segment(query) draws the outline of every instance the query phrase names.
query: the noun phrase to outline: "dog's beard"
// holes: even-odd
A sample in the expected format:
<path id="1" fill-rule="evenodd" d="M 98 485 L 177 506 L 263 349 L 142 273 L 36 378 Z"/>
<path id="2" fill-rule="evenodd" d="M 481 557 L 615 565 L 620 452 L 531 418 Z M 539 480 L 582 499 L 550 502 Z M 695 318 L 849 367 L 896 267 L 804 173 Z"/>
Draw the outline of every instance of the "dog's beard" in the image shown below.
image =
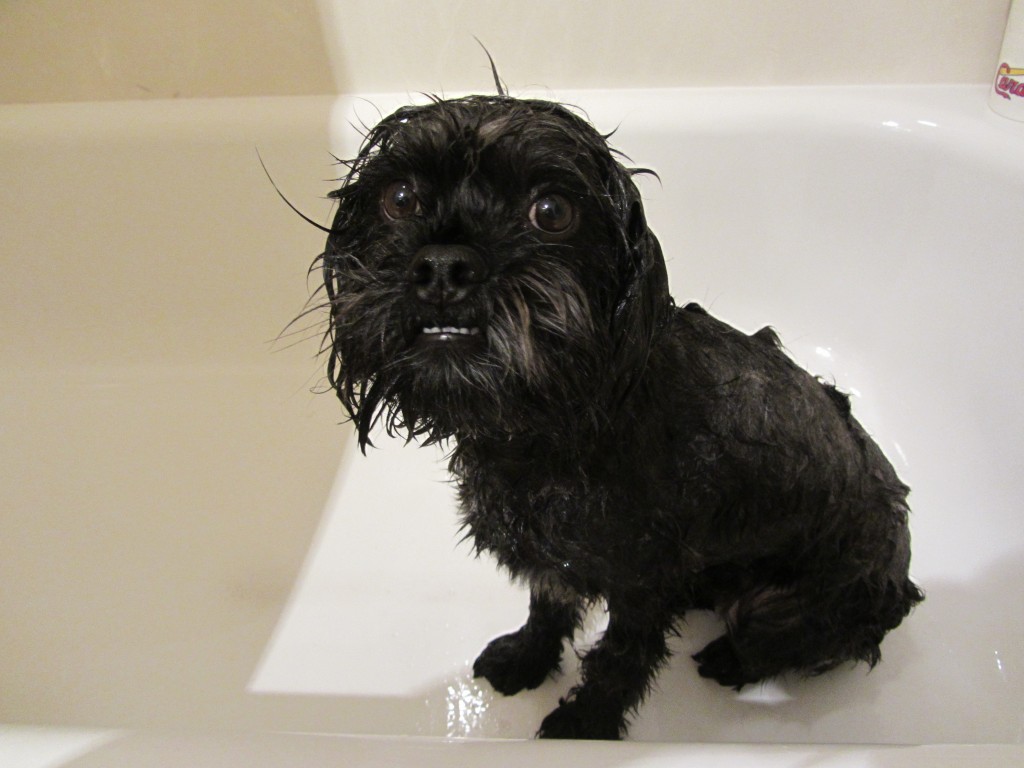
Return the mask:
<path id="1" fill-rule="evenodd" d="M 542 254 L 531 254 L 517 261 L 515 269 L 495 278 L 458 312 L 468 319 L 459 323 L 477 332 L 449 342 L 423 341 L 422 328 L 441 322 L 410 301 L 407 283 L 401 273 L 366 269 L 355 258 L 335 257 L 327 261 L 336 265 L 331 281 L 331 381 L 357 426 L 363 444 L 378 423 L 389 433 L 431 442 L 451 437 L 511 438 L 521 434 L 544 434 L 566 441 L 583 426 L 599 420 L 600 387 L 609 367 L 609 330 L 595 321 L 594 291 L 569 264 Z"/>

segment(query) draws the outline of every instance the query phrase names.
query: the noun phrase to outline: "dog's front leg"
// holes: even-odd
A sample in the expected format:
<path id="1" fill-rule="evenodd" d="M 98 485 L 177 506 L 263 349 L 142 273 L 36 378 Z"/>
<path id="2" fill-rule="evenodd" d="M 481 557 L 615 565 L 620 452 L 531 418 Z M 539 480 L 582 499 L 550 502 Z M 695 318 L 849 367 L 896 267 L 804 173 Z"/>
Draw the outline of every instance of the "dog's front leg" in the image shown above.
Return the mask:
<path id="1" fill-rule="evenodd" d="M 496 690 L 505 695 L 512 695 L 524 689 L 532 689 L 541 685 L 550 674 L 558 669 L 562 654 L 563 640 L 572 637 L 582 612 L 581 601 L 574 595 L 560 594 L 556 597 L 541 589 L 531 589 L 530 612 L 527 622 L 517 631 L 497 638 L 490 642 L 473 664 L 474 677 L 485 677 Z"/>
<path id="2" fill-rule="evenodd" d="M 582 681 L 544 720 L 538 732 L 539 738 L 619 739 L 627 730 L 627 714 L 640 705 L 658 668 L 668 657 L 666 637 L 675 619 L 671 613 L 633 601 L 616 604 L 609 600 L 609 624 L 601 640 L 584 657 L 582 663 Z"/>

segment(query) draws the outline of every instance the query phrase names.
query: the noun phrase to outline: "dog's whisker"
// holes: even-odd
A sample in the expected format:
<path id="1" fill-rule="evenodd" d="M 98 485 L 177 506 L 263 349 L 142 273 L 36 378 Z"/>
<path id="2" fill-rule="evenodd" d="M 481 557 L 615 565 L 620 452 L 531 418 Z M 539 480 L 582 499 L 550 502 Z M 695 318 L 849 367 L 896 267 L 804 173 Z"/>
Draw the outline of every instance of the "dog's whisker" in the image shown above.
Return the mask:
<path id="1" fill-rule="evenodd" d="M 304 334 L 314 330 L 325 331 L 330 324 L 330 320 L 324 311 L 327 305 L 322 305 L 312 309 L 307 310 L 293 320 L 280 332 L 274 337 L 274 341 L 290 338 L 300 334 Z M 303 324 L 299 324 L 310 317 L 315 313 L 323 313 L 323 317 Z"/>
<path id="2" fill-rule="evenodd" d="M 310 301 L 297 316 L 286 325 L 282 332 L 287 332 L 293 326 L 300 321 L 312 315 L 320 313 L 324 313 L 331 308 L 333 302 L 329 301 L 321 301 L 313 305 Z"/>
<path id="3" fill-rule="evenodd" d="M 283 348 L 288 349 L 294 346 L 316 339 L 322 339 L 324 336 L 330 321 L 325 320 L 295 329 L 286 333 L 281 333 L 269 342 L 273 346 L 277 347 L 281 341 L 289 340 L 289 344 Z M 322 347 L 317 354 L 323 353 L 325 351 Z"/>
<path id="4" fill-rule="evenodd" d="M 302 212 L 289 200 L 280 189 L 271 175 L 258 149 L 256 151 L 258 159 L 263 170 L 275 191 L 284 203 L 295 213 L 302 219 L 321 231 L 329 234 L 332 230 L 318 223 Z"/>
<path id="5" fill-rule="evenodd" d="M 276 354 L 302 346 L 321 337 L 322 333 L 310 333 L 303 335 L 297 335 L 286 344 L 280 344 L 281 339 L 275 339 L 268 342 L 272 348 L 272 352 Z M 323 355 L 327 350 L 322 344 L 314 355 L 317 357 Z"/>

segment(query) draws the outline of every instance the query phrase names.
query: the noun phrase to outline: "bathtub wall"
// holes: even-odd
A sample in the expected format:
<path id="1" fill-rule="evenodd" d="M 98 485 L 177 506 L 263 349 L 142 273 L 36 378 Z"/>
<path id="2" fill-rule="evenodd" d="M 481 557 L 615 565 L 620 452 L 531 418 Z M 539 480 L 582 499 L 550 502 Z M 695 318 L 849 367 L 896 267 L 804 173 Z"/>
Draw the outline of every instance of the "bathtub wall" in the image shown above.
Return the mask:
<path id="1" fill-rule="evenodd" d="M 317 281 L 305 271 L 323 245 L 323 234 L 287 209 L 260 167 L 257 149 L 283 193 L 320 222 L 330 207 L 323 198 L 336 171 L 326 150 L 330 97 L 271 98 L 0 106 L 0 267 L 5 285 L 0 307 L 0 610 L 0 722 L 138 727 L 142 724 L 259 725 L 262 703 L 244 693 L 308 551 L 345 444 L 339 406 L 323 389 L 323 364 L 315 358 L 322 315 L 283 329 L 300 313 Z"/>
<path id="2" fill-rule="evenodd" d="M 992 77 L 1010 0 L 863 0 L 826 4 L 815 0 L 684 0 L 567 0 L 555 4 L 541 0 L 488 3 L 429 0 L 413 5 L 399 0 L 213 0 L 209 2 L 144 0 L 38 0 L 0 4 L 0 27 L 5 31 L 0 53 L 0 72 L 18 74 L 0 78 L 0 103 L 376 92 L 481 90 L 491 87 L 491 74 L 473 36 L 489 47 L 511 89 L 544 86 L 559 90 L 586 88 L 884 83 L 981 83 Z"/>

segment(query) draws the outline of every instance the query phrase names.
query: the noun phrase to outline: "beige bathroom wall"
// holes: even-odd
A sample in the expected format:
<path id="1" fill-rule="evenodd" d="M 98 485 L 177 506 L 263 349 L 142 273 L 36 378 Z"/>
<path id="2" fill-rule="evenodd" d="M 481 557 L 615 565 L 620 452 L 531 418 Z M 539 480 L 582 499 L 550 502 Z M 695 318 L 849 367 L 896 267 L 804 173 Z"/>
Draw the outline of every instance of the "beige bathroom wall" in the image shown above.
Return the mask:
<path id="1" fill-rule="evenodd" d="M 37 102 L 274 95 L 312 95 L 332 92 L 333 85 L 317 8 L 311 0 L 0 0 L 0 102 Z"/>
<path id="2" fill-rule="evenodd" d="M 279 188 L 314 220 L 325 221 L 331 205 L 324 198 L 336 169 L 325 149 L 332 96 L 14 105 L 0 106 L 0 269 L 0 545 L 0 722 L 124 727 L 152 724 L 332 729 L 332 709 L 317 702 L 272 702 L 245 694 L 313 538 L 350 430 L 341 428 L 342 408 L 325 390 L 323 360 L 316 358 L 325 316 L 315 312 L 289 328 L 317 286 L 305 270 L 323 246 L 324 234 L 287 209 L 261 167 L 257 149 Z"/>
<path id="3" fill-rule="evenodd" d="M 794 84 L 985 82 L 992 76 L 1010 0 L 558 0 L 419 0 L 99 0 L 5 0 L 0 3 L 0 102 L 30 102 L 402 91 L 451 91 L 488 88 L 492 78 L 474 35 L 489 48 L 512 90 L 540 85 L 555 88 Z"/>

